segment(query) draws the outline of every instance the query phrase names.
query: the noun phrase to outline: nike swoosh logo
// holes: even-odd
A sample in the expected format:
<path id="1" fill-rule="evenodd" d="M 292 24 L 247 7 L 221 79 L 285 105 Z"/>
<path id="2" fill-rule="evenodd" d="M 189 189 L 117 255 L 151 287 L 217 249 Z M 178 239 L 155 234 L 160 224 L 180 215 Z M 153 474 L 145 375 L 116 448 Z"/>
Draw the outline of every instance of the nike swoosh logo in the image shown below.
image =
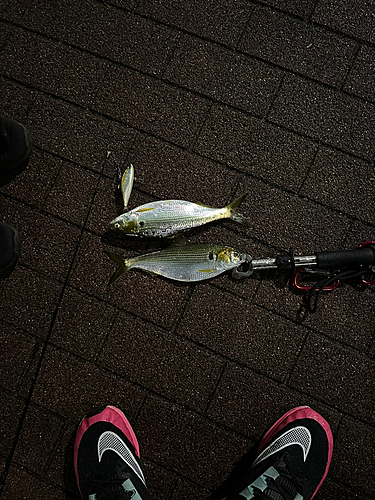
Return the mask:
<path id="1" fill-rule="evenodd" d="M 99 462 L 101 461 L 103 456 L 106 451 L 112 451 L 118 455 L 137 475 L 141 479 L 144 484 L 145 480 L 142 471 L 132 453 L 122 439 L 115 433 L 111 431 L 106 431 L 99 437 L 98 444 L 98 456 Z"/>
<path id="2" fill-rule="evenodd" d="M 294 428 L 287 431 L 278 438 L 262 451 L 262 453 L 258 456 L 253 465 L 254 466 L 266 459 L 270 456 L 287 447 L 293 445 L 299 445 L 302 449 L 304 462 L 305 462 L 309 452 L 311 445 L 312 440 L 310 431 L 306 427 L 300 426 Z"/>

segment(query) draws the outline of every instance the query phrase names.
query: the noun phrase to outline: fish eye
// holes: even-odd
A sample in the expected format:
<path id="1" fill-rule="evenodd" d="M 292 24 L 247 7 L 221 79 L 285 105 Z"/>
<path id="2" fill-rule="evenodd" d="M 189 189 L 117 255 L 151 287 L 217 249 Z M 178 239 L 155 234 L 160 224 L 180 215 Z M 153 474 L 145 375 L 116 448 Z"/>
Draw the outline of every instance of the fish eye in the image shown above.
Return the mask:
<path id="1" fill-rule="evenodd" d="M 119 223 L 115 223 L 114 226 L 114 228 L 119 229 L 120 228 L 120 224 Z"/>

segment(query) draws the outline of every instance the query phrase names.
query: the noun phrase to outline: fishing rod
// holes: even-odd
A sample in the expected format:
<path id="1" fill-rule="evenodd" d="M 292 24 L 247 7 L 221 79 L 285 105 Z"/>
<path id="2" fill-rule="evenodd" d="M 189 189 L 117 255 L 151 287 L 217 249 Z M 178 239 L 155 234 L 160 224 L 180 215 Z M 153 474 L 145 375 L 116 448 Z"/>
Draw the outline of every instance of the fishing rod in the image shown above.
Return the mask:
<path id="1" fill-rule="evenodd" d="M 243 266 L 232 270 L 237 275 L 243 277 L 249 277 L 254 271 L 272 269 L 289 272 L 291 277 L 291 284 L 294 289 L 300 292 L 305 292 L 305 308 L 312 313 L 316 312 L 319 299 L 324 291 L 331 291 L 338 287 L 341 282 L 357 279 L 365 286 L 375 285 L 375 241 L 366 241 L 357 248 L 350 250 L 316 252 L 312 255 L 304 256 L 297 256 L 292 249 L 287 253 L 278 255 L 274 258 L 252 259 L 251 255 L 246 255 L 246 270 L 241 270 Z M 301 273 L 307 273 L 311 275 L 320 275 L 325 276 L 312 286 L 302 285 L 299 280 Z"/>

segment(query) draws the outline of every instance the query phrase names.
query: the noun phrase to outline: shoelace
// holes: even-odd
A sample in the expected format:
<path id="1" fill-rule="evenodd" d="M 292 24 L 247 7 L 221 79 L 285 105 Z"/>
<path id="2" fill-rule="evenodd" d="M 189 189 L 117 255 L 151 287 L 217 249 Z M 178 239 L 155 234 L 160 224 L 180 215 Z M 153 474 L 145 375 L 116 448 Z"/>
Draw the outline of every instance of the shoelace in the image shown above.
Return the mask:
<path id="1" fill-rule="evenodd" d="M 132 498 L 134 491 L 126 491 L 123 486 L 124 478 L 119 477 L 116 473 L 113 476 L 102 479 L 97 477 L 92 479 L 92 483 L 93 485 L 92 489 L 93 493 L 89 497 L 89 499 L 94 498 L 95 493 L 95 500 L 129 500 Z"/>
<path id="2" fill-rule="evenodd" d="M 285 457 L 272 467 L 278 474 L 276 478 L 268 477 L 265 479 L 267 486 L 263 491 L 255 486 L 251 488 L 254 500 L 294 500 L 301 491 L 301 487 L 302 479 L 296 477 L 291 470 L 288 464 L 288 459 Z M 244 497 L 241 493 L 238 498 L 243 499 Z M 300 496 L 301 500 L 302 496 Z"/>
<path id="3" fill-rule="evenodd" d="M 121 484 L 107 483 L 109 484 L 104 485 L 100 488 L 96 494 L 96 500 L 129 500 L 133 497 L 133 492 L 124 490 Z"/>

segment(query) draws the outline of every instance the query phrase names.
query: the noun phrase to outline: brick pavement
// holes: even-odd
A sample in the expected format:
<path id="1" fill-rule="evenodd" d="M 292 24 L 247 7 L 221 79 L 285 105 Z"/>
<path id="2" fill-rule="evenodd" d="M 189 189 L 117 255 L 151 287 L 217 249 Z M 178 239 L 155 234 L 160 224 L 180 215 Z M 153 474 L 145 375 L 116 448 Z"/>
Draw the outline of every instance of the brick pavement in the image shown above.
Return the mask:
<path id="1" fill-rule="evenodd" d="M 180 197 L 221 207 L 247 189 L 250 193 L 241 210 L 251 221 L 242 227 L 229 220 L 192 233 L 193 241 L 230 243 L 258 258 L 273 255 L 292 246 L 298 254 L 352 247 L 375 236 L 375 142 L 375 7 L 373 2 L 318 0 L 191 0 L 26 1 L 2 0 L 0 10 L 0 114 L 23 121 L 32 133 L 35 149 L 26 171 L 0 189 L 1 219 L 19 227 L 24 248 L 18 265 L 9 279 L 0 283 L 0 422 L 1 497 L 7 499 L 79 499 L 72 468 L 72 441 L 76 426 L 86 411 L 106 403 L 117 405 L 127 414 L 138 436 L 147 480 L 154 498 L 169 500 L 208 498 L 273 421 L 293 406 L 309 404 L 330 421 L 336 443 L 330 473 L 316 499 L 375 499 L 374 345 L 375 325 L 374 291 L 344 287 L 323 298 L 319 312 L 300 323 L 296 316 L 301 298 L 288 291 L 286 275 L 266 272 L 241 282 L 224 275 L 207 283 L 183 285 L 132 271 L 110 288 L 106 286 L 114 267 L 102 250 L 110 247 L 132 256 L 157 247 L 157 243 L 111 238 L 106 231 L 107 224 L 122 208 L 113 180 L 116 169 L 134 163 L 136 179 L 130 202 L 132 207 L 152 200 Z"/>

